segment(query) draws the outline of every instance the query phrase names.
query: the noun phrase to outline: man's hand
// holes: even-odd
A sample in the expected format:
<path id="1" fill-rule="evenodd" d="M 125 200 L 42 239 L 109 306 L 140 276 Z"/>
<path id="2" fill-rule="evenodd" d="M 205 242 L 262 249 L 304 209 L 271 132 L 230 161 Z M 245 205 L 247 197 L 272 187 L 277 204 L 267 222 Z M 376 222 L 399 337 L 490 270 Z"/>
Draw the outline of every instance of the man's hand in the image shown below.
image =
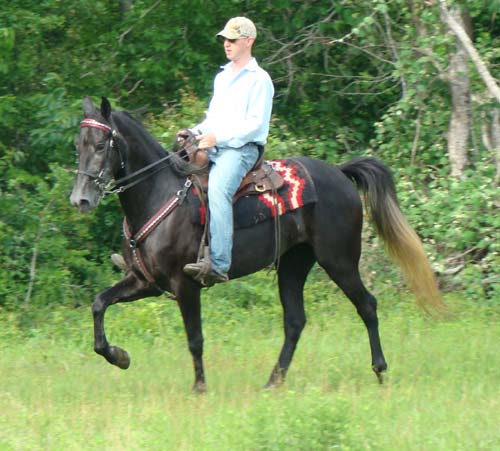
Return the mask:
<path id="1" fill-rule="evenodd" d="M 215 134 L 213 132 L 209 132 L 209 133 L 201 135 L 196 136 L 196 138 L 199 142 L 199 146 L 198 144 L 199 149 L 206 149 L 210 148 L 215 147 L 217 143 Z"/>
<path id="2" fill-rule="evenodd" d="M 185 142 L 190 136 L 193 136 L 193 133 L 188 129 L 184 128 L 184 129 L 179 130 L 177 134 L 176 135 L 175 140 L 178 144 L 182 146 Z"/>

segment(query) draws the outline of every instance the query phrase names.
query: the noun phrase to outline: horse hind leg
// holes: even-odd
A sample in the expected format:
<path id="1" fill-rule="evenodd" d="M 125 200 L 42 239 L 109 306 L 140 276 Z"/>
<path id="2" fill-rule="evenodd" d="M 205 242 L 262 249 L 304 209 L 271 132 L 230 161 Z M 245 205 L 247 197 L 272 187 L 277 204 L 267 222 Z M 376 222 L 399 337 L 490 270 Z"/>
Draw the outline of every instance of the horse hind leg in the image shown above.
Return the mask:
<path id="1" fill-rule="evenodd" d="M 326 262 L 319 260 L 319 264 L 323 267 L 330 277 L 342 290 L 356 308 L 358 314 L 364 322 L 368 333 L 372 360 L 372 368 L 378 379 L 379 383 L 383 382 L 382 374 L 387 368 L 387 364 L 383 353 L 379 334 L 377 310 L 377 300 L 366 288 L 361 279 L 357 263 L 351 262 L 352 259 L 344 259 L 337 256 L 334 262 L 332 258 Z M 339 264 L 342 260 L 344 264 Z"/>
<path id="2" fill-rule="evenodd" d="M 283 306 L 285 339 L 279 356 L 278 361 L 273 369 L 266 387 L 273 387 L 281 384 L 284 380 L 292 360 L 299 339 L 306 322 L 306 317 L 304 307 L 303 290 L 306 278 L 315 261 L 314 253 L 310 247 L 306 245 L 298 245 L 286 253 L 281 259 L 278 271 L 278 280 L 280 296 L 280 300 Z"/>
<path id="3" fill-rule="evenodd" d="M 129 273 L 118 283 L 97 295 L 92 305 L 92 311 L 94 323 L 94 348 L 95 352 L 101 355 L 110 363 L 122 369 L 127 369 L 130 364 L 130 358 L 127 352 L 119 347 L 110 345 L 106 337 L 104 326 L 104 318 L 106 310 L 110 305 L 122 302 L 128 302 L 152 296 L 157 296 L 161 294 L 156 288 L 152 287 L 146 282 L 141 281 L 133 273 Z"/>

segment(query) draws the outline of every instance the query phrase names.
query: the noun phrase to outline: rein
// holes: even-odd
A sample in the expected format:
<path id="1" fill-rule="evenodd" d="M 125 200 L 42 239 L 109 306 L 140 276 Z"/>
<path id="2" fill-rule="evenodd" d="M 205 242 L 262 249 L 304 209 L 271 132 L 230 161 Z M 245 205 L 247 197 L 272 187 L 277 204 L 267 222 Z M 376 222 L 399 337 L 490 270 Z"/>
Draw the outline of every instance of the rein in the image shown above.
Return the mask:
<path id="1" fill-rule="evenodd" d="M 130 188 L 140 183 L 156 173 L 164 169 L 164 166 L 158 168 L 154 171 L 139 178 L 125 185 L 124 183 L 137 177 L 140 175 L 145 173 L 171 158 L 173 154 L 168 154 L 168 155 L 130 174 L 115 181 L 113 185 L 107 184 L 104 188 L 103 193 L 103 197 L 113 194 L 117 194 L 121 193 Z"/>

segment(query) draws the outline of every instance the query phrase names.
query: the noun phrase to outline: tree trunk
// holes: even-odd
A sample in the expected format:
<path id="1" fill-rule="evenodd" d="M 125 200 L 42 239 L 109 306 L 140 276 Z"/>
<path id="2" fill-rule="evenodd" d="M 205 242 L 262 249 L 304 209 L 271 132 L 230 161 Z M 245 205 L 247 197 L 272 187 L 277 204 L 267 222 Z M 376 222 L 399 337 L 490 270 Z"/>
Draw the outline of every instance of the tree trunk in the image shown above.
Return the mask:
<path id="1" fill-rule="evenodd" d="M 458 7 L 455 7 L 452 11 L 448 11 L 447 9 L 445 0 L 440 0 L 441 13 L 442 19 L 447 25 L 451 31 L 455 34 L 465 50 L 473 62 L 477 70 L 487 87 L 490 94 L 500 103 L 500 88 L 490 73 L 486 65 L 482 60 L 472 43 L 469 35 L 471 35 L 471 29 L 466 30 L 463 19 L 460 14 L 457 14 Z"/>
<path id="2" fill-rule="evenodd" d="M 133 0 L 120 0 L 120 4 L 122 13 L 126 13 L 127 12 L 132 8 L 133 4 Z"/>
<path id="3" fill-rule="evenodd" d="M 450 88 L 452 100 L 452 112 L 448 134 L 448 152 L 451 168 L 451 175 L 454 177 L 463 178 L 465 170 L 469 164 L 468 147 L 470 128 L 470 82 L 468 74 L 467 53 L 460 40 L 457 40 L 455 53 L 451 56 L 448 76 L 450 84 Z M 457 22 L 464 28 L 464 24 L 460 12 L 459 8 L 454 8 L 449 12 Z"/>
<path id="4" fill-rule="evenodd" d="M 496 171 L 495 184 L 500 186 L 500 109 L 496 108 L 492 111 L 492 118 L 490 136 L 490 141 L 492 145 L 493 152 L 495 152 L 496 158 Z"/>

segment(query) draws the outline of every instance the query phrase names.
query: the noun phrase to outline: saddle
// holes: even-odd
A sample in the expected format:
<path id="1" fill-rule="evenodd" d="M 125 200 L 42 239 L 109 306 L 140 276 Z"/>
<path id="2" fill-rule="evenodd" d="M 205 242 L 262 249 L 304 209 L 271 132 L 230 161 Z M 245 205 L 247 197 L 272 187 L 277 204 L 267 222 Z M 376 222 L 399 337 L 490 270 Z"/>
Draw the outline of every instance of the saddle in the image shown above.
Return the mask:
<path id="1" fill-rule="evenodd" d="M 264 147 L 258 144 L 259 155 L 257 161 L 254 166 L 243 179 L 238 189 L 233 198 L 233 204 L 241 197 L 250 195 L 263 193 L 269 191 L 276 191 L 283 186 L 284 182 L 283 178 L 272 167 L 264 161 Z M 184 129 L 176 135 L 174 147 L 181 157 L 197 168 L 204 168 L 209 166 L 209 158 L 206 149 L 199 149 L 196 137 L 190 130 Z M 209 171 L 197 175 L 198 183 L 203 191 L 207 193 L 208 187 Z"/>

